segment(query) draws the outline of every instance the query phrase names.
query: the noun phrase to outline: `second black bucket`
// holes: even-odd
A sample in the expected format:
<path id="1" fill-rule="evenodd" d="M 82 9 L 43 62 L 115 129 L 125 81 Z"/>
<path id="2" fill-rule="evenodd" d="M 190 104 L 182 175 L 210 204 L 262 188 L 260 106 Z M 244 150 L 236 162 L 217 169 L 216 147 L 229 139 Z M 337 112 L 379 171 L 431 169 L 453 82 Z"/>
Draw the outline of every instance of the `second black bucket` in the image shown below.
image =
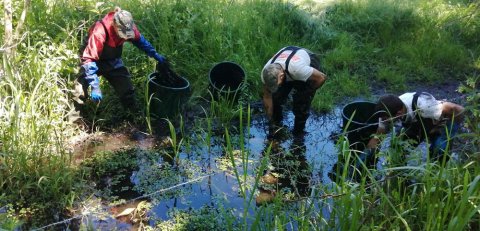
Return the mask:
<path id="1" fill-rule="evenodd" d="M 174 79 L 163 76 L 156 72 L 149 74 L 148 91 L 150 98 L 151 96 L 150 107 L 150 113 L 153 117 L 158 119 L 162 118 L 166 118 L 172 120 L 176 118 L 184 109 L 185 104 L 190 96 L 190 84 L 188 80 L 182 77 L 174 78 Z"/>
<path id="2" fill-rule="evenodd" d="M 241 90 L 245 79 L 245 72 L 241 66 L 233 62 L 224 61 L 217 64 L 210 70 L 209 75 L 209 86 L 215 100 L 222 98 L 232 100 L 237 100 L 239 96 Z"/>
<path id="3" fill-rule="evenodd" d="M 371 135 L 375 133 L 377 128 L 376 123 L 378 119 L 373 116 L 375 112 L 375 103 L 364 101 L 358 101 L 347 104 L 342 111 L 343 124 L 343 128 L 347 133 L 347 137 L 350 143 L 354 149 L 362 151 L 367 145 Z"/>

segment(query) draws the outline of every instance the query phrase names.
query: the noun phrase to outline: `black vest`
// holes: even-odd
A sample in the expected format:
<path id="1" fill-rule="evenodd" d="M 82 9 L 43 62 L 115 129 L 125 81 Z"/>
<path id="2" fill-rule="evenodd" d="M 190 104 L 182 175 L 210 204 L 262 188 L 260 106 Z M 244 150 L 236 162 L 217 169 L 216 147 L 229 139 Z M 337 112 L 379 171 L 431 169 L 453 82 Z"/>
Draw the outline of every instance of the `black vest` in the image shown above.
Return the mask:
<path id="1" fill-rule="evenodd" d="M 121 58 L 123 50 L 123 45 L 116 47 L 112 47 L 108 45 L 108 41 L 110 37 L 107 29 L 104 23 L 100 20 L 96 22 L 99 22 L 103 26 L 106 36 L 103 49 L 98 61 L 110 60 L 114 59 Z M 79 51 L 79 54 L 82 59 L 83 53 L 88 44 L 89 36 L 90 38 L 90 33 L 96 25 L 96 23 L 94 23 L 90 28 L 88 32 L 88 36 L 84 39 Z"/>

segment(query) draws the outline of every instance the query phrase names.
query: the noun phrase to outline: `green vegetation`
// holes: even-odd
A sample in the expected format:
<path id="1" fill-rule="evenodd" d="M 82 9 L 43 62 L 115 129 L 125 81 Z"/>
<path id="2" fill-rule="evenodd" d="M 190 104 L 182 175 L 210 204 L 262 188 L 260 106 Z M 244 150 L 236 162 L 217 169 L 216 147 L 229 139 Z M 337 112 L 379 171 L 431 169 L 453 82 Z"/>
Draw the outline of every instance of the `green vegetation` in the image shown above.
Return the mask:
<path id="1" fill-rule="evenodd" d="M 70 106 L 65 95 L 65 83 L 61 76 L 62 59 L 66 54 L 64 45 L 59 45 L 57 49 L 39 42 L 23 52 L 18 54 L 18 58 L 14 63 L 4 59 L 0 84 L 0 149 L 0 196 L 2 205 L 11 204 L 20 211 L 21 219 L 30 220 L 34 214 L 38 222 L 53 214 L 57 215 L 73 204 L 77 188 L 75 180 L 75 173 L 72 169 L 70 155 L 65 148 L 67 138 L 74 134 L 74 127 L 68 123 L 67 115 L 70 111 Z"/>
<path id="2" fill-rule="evenodd" d="M 226 214 L 214 208 L 206 207 L 200 208 L 202 209 L 191 211 L 184 211 L 176 209 L 173 210 L 170 215 L 174 219 L 167 221 L 159 221 L 159 225 L 156 225 L 155 230 L 176 231 L 201 230 L 207 230 L 220 231 L 232 229 L 232 225 L 227 223 L 226 219 L 234 219 L 230 214 Z"/>
<path id="3" fill-rule="evenodd" d="M 137 154 L 142 154 L 141 150 L 132 149 L 134 150 L 127 149 L 114 152 L 96 152 L 94 156 L 85 160 L 81 166 L 81 171 L 85 174 L 85 178 L 99 183 L 100 188 L 102 188 L 102 196 L 111 200 L 119 199 L 114 195 L 117 195 L 125 191 L 131 190 L 132 186 L 129 182 L 129 177 L 134 170 L 136 169 L 137 163 L 135 158 Z"/>
<path id="4" fill-rule="evenodd" d="M 454 161 L 446 162 L 445 157 L 450 156 L 452 152 L 446 152 L 444 158 L 436 162 L 428 160 L 423 162 L 419 161 L 417 165 L 406 166 L 406 162 L 410 159 L 415 159 L 415 150 L 409 150 L 410 144 L 399 139 L 393 139 L 391 148 L 387 150 L 388 154 L 379 153 L 387 158 L 388 166 L 382 170 L 369 169 L 363 162 L 355 172 L 361 179 L 358 184 L 345 183 L 348 178 L 347 168 L 340 169 L 340 176 L 337 180 L 337 187 L 334 191 L 339 194 L 344 195 L 343 198 L 334 202 L 342 205 L 341 209 L 333 211 L 342 219 L 348 217 L 344 222 L 340 221 L 339 224 L 346 225 L 341 229 L 355 229 L 359 224 L 368 229 L 389 229 L 395 227 L 405 230 L 472 230 L 479 223 L 478 211 L 480 180 L 478 174 L 480 170 L 475 161 L 468 160 L 463 162 Z M 344 140 L 341 144 L 342 156 L 345 162 L 360 161 L 360 156 L 352 150 L 348 150 L 348 141 Z M 384 178 L 380 179 L 377 174 L 383 174 Z M 406 155 L 401 153 L 408 150 Z M 350 220 L 354 216 L 354 221 Z"/>
<path id="5" fill-rule="evenodd" d="M 473 230 L 480 225 L 479 119 L 480 23 L 480 3 L 470 0 L 416 0 L 406 1 L 384 0 L 341 0 L 319 5 L 312 1 L 238 0 L 173 1 L 169 0 L 121 0 L 114 2 L 132 13 L 141 32 L 172 64 L 175 70 L 190 81 L 193 92 L 189 105 L 197 105 L 201 98 L 211 99 L 207 90 L 209 69 L 219 61 L 234 61 L 244 68 L 247 78 L 238 107 L 227 102 L 215 102 L 205 109 L 206 124 L 197 122 L 197 130 L 206 132 L 205 145 L 210 150 L 214 117 L 220 117 L 227 142 L 225 152 L 230 160 L 245 207 L 240 219 L 224 208 L 206 209 L 190 212 L 197 217 L 186 218 L 189 213 L 175 212 L 175 221 L 159 224 L 189 230 L 192 226 L 210 228 L 206 223 L 231 230 L 275 229 L 321 230 L 331 228 L 346 230 L 370 229 L 433 230 Z M 250 122 L 251 112 L 243 106 L 261 98 L 260 71 L 267 60 L 277 51 L 287 45 L 303 46 L 319 54 L 322 70 L 329 78 L 323 88 L 318 91 L 313 103 L 314 110 L 328 111 L 347 97 L 369 96 L 371 88 L 383 87 L 392 92 L 407 90 L 412 82 L 435 84 L 451 79 L 465 82 L 461 89 L 466 95 L 467 118 L 462 152 L 469 158 L 459 164 L 431 162 L 417 167 L 403 167 L 404 163 L 392 159 L 384 181 L 375 180 L 376 172 L 363 166 L 359 171 L 361 180 L 357 183 L 338 180 L 335 186 L 316 186 L 310 197 L 292 204 L 285 203 L 279 195 L 272 204 L 255 207 L 251 205 L 259 179 L 265 167 L 263 159 L 254 167 L 250 166 L 249 151 L 244 145 L 248 132 L 238 140 L 230 140 L 228 134 L 236 129 L 227 126 L 234 120 L 240 120 L 239 131 Z M 24 228 L 37 227 L 56 220 L 74 210 L 87 191 L 85 180 L 133 168 L 132 152 L 96 153 L 90 170 L 74 166 L 68 140 L 79 133 L 77 126 L 70 121 L 73 108 L 70 92 L 78 69 L 77 50 L 87 28 L 115 6 L 113 2 L 37 0 L 28 10 L 23 30 L 16 39 L 13 52 L 7 52 L 9 46 L 1 46 L 0 85 L 0 228 L 9 230 L 21 224 L 27 224 Z M 102 80 L 104 99 L 99 106 L 90 102 L 87 119 L 92 125 L 92 131 L 114 128 L 123 117 L 118 100 L 108 83 Z M 124 62 L 132 73 L 138 99 L 144 112 L 151 99 L 145 92 L 147 75 L 154 71 L 154 62 L 130 44 L 124 46 Z M 152 180 L 156 177 L 181 175 L 190 178 L 193 164 L 181 162 L 180 151 L 187 145 L 170 124 L 173 151 L 167 153 L 176 161 L 165 168 L 140 176 Z M 347 160 L 357 157 L 346 141 L 339 143 L 340 154 Z M 23 5 L 14 0 L 13 9 L 13 25 L 18 26 Z M 319 208 L 333 200 L 331 217 L 324 218 Z M 143 124 L 146 117 L 151 132 L 150 116 L 139 112 L 138 122 Z M 0 30 L 1 41 L 5 40 L 6 28 L 2 19 Z M 253 181 L 247 174 L 247 169 L 254 169 Z M 296 213 L 284 213 L 294 206 Z M 399 156 L 402 152 L 394 151 L 392 157 Z M 239 156 L 232 155 L 235 150 L 240 150 Z M 142 190 L 148 193 L 159 188 Z"/>

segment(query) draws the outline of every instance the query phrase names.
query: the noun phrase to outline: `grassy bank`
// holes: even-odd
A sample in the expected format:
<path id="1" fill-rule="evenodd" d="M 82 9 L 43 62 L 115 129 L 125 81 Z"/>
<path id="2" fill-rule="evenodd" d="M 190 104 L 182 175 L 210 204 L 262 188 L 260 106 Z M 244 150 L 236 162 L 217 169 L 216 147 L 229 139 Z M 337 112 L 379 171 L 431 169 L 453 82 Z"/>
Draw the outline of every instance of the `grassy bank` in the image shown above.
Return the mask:
<path id="1" fill-rule="evenodd" d="M 450 79 L 466 82 L 471 99 L 468 104 L 472 112 L 467 122 L 470 126 L 464 153 L 470 156 L 478 156 L 478 96 L 476 92 L 480 66 L 480 5 L 473 1 L 422 1 L 340 0 L 325 4 L 317 4 L 313 1 L 297 1 L 293 2 L 268 0 L 222 1 L 215 0 L 193 1 L 171 1 L 167 0 L 129 1 L 120 0 L 115 3 L 125 9 L 131 11 L 142 34 L 163 54 L 170 60 L 175 70 L 190 81 L 193 90 L 192 105 L 199 96 L 208 98 L 208 70 L 219 61 L 233 61 L 245 68 L 247 85 L 243 98 L 244 102 L 261 100 L 260 71 L 264 64 L 276 51 L 287 45 L 303 46 L 319 54 L 323 71 L 330 78 L 316 96 L 313 105 L 314 109 L 327 111 L 346 97 L 369 96 L 371 88 L 381 86 L 392 92 L 409 91 L 409 83 L 416 82 L 435 84 Z M 71 164 L 71 153 L 66 148 L 67 140 L 79 132 L 67 116 L 73 111 L 70 92 L 77 73 L 79 41 L 89 26 L 113 8 L 115 4 L 68 0 L 58 1 L 33 1 L 25 22 L 25 34 L 18 44 L 15 57 L 2 53 L 0 78 L 0 208 L 10 208 L 16 218 L 0 216 L 0 227 L 8 229 L 22 220 L 34 225 L 57 219 L 68 212 L 82 195 L 83 174 Z M 414 230 L 425 228 L 431 230 L 479 227 L 478 159 L 472 158 L 463 165 L 447 166 L 436 163 L 417 169 L 391 168 L 393 174 L 404 169 L 408 174 L 380 184 L 366 184 L 370 177 L 367 171 L 361 184 L 339 183 L 336 189 L 321 189 L 333 194 L 350 195 L 334 201 L 338 208 L 330 220 L 324 220 L 307 202 L 303 202 L 303 214 L 296 220 L 305 230 L 326 226 L 337 227 L 345 225 L 342 229 L 388 229 L 397 227 Z M 129 44 L 125 44 L 123 59 L 132 74 L 139 102 L 145 102 L 145 84 L 148 74 L 154 70 L 154 61 Z M 106 126 L 112 126 L 121 109 L 113 91 L 104 80 L 101 85 L 106 97 L 98 108 L 91 103 L 91 119 L 102 129 Z M 282 204 L 258 209 L 258 219 L 263 215 L 274 220 L 263 224 L 255 223 L 260 228 L 284 227 L 294 218 L 282 216 Z M 418 182 L 405 187 L 405 182 L 411 182 L 410 176 L 419 172 L 424 173 Z M 21 4 L 14 4 L 14 25 L 20 17 Z M 319 195 L 313 195 L 312 200 L 322 204 Z M 3 25 L 0 30 L 3 42 L 4 31 Z M 348 148 L 344 147 L 342 153 L 348 152 Z"/>

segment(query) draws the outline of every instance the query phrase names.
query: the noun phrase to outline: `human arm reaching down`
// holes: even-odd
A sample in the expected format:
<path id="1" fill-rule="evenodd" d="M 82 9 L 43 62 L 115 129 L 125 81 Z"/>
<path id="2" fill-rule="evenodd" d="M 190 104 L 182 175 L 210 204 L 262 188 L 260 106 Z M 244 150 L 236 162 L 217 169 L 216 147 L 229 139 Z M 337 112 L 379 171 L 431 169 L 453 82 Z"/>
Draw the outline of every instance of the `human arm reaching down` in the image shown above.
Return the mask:
<path id="1" fill-rule="evenodd" d="M 263 102 L 265 110 L 267 117 L 268 120 L 272 120 L 271 119 L 273 115 L 273 105 L 272 94 L 265 85 L 263 88 Z"/>
<path id="2" fill-rule="evenodd" d="M 380 140 L 378 136 L 386 133 L 386 127 L 387 125 L 385 121 L 381 118 L 379 118 L 378 122 L 378 126 L 376 131 L 372 138 L 369 141 L 367 145 L 368 150 L 369 149 L 373 149 L 377 147 L 380 142 Z"/>
<path id="3" fill-rule="evenodd" d="M 137 40 L 132 41 L 132 44 L 143 51 L 150 57 L 154 58 L 157 62 L 162 63 L 166 60 L 164 56 L 160 55 L 150 43 L 145 39 L 143 35 L 140 35 L 140 38 Z"/>
<path id="4" fill-rule="evenodd" d="M 446 119 L 453 120 L 453 122 L 457 123 L 461 123 L 463 121 L 464 117 L 464 107 L 454 103 L 448 102 L 443 102 L 442 105 L 442 113 L 441 117 L 442 119 Z"/>
<path id="5" fill-rule="evenodd" d="M 312 74 L 307 81 L 309 82 L 309 87 L 310 85 L 313 90 L 319 89 L 325 82 L 327 78 L 325 74 L 324 73 L 317 70 L 318 69 L 313 68 L 313 70 Z"/>

